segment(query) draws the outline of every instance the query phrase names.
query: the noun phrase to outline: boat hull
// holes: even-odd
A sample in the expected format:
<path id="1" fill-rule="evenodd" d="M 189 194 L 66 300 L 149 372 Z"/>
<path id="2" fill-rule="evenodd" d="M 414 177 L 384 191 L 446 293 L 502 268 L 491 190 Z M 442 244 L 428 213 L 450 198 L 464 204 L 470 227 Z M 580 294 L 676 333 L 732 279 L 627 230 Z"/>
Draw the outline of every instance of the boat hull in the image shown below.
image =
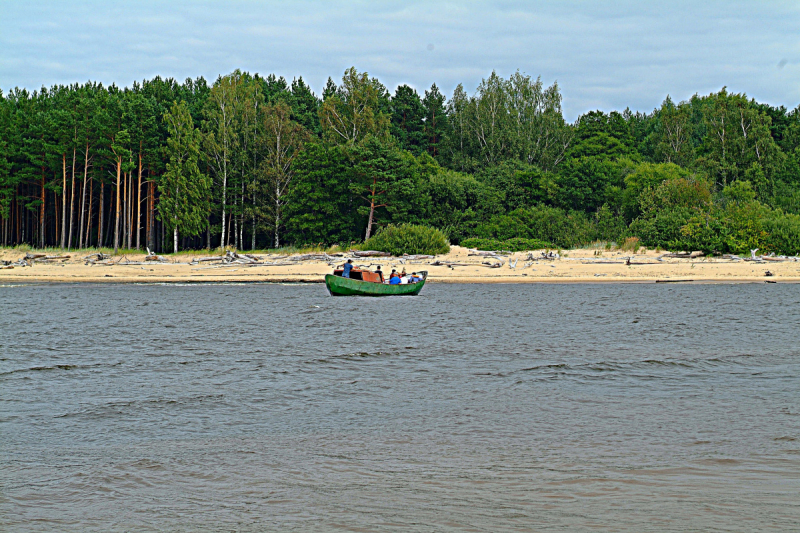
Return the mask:
<path id="1" fill-rule="evenodd" d="M 331 295 L 336 296 L 389 296 L 406 295 L 410 296 L 419 294 L 425 283 L 428 272 L 422 272 L 422 281 L 412 284 L 405 284 L 391 285 L 380 283 L 369 282 L 336 276 L 329 274 L 325 276 L 325 283 Z"/>

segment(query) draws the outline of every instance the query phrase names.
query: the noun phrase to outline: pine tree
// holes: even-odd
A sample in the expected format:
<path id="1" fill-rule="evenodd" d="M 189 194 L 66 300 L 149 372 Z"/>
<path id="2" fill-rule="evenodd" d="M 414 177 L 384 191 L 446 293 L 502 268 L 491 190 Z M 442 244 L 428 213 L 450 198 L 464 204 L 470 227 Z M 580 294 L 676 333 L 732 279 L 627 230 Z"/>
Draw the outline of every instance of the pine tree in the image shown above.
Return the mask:
<path id="1" fill-rule="evenodd" d="M 399 85 L 391 101 L 391 133 L 398 141 L 400 147 L 413 153 L 418 154 L 424 151 L 425 139 L 424 126 L 425 128 L 426 111 L 415 89 L 407 85 Z"/>

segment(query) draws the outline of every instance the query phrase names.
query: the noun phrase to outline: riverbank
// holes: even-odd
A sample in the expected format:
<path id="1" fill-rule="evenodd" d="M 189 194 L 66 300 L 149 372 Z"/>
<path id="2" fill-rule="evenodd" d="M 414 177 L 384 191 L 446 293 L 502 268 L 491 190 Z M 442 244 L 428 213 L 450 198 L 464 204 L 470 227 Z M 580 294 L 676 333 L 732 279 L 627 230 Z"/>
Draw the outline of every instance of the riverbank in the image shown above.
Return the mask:
<path id="1" fill-rule="evenodd" d="M 800 282 L 800 262 L 795 260 L 777 261 L 747 261 L 739 259 L 708 257 L 679 258 L 667 257 L 664 252 L 641 250 L 637 253 L 615 250 L 578 249 L 565 251 L 556 259 L 544 259 L 540 251 L 515 253 L 499 258 L 480 256 L 464 248 L 454 246 L 449 254 L 421 259 L 386 258 L 353 258 L 356 265 L 372 269 L 380 265 L 385 273 L 393 269 L 411 271 L 428 270 L 430 282 L 457 283 L 600 282 L 677 282 L 684 281 L 707 282 Z M 258 254 L 259 262 L 278 264 L 222 264 L 198 260 L 210 256 L 207 251 L 164 256 L 166 262 L 145 261 L 145 254 L 129 254 L 114 256 L 103 264 L 87 262 L 89 251 L 63 253 L 70 258 L 0 269 L 0 283 L 33 282 L 37 283 L 106 282 L 124 283 L 205 282 L 321 282 L 334 262 L 343 262 L 349 255 L 327 259 L 295 260 L 298 256 Z M 0 249 L 0 262 L 17 262 L 28 252 L 12 249 Z"/>

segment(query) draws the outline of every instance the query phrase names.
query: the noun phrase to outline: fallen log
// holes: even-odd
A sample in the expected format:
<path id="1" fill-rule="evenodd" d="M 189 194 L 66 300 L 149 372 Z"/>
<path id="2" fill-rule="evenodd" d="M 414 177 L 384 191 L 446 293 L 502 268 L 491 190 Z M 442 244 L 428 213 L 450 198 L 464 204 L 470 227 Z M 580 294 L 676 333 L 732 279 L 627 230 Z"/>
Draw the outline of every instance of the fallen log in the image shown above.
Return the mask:
<path id="1" fill-rule="evenodd" d="M 443 266 L 450 267 L 459 266 L 463 267 L 472 266 L 479 266 L 473 263 L 456 263 L 437 261 L 439 260 L 429 264 L 432 266 Z"/>
<path id="2" fill-rule="evenodd" d="M 391 253 L 379 251 L 370 250 L 364 251 L 350 250 L 351 254 L 358 258 L 369 257 L 391 257 Z"/>
<path id="3" fill-rule="evenodd" d="M 291 256 L 286 259 L 289 261 L 299 262 L 302 261 L 328 261 L 332 259 L 332 257 L 325 253 L 311 253 L 307 254 L 303 254 L 296 256 Z"/>
<path id="4" fill-rule="evenodd" d="M 467 256 L 494 257 L 503 254 L 507 255 L 512 252 L 506 251 L 490 251 L 470 250 Z"/>
<path id="5" fill-rule="evenodd" d="M 424 254 L 415 254 L 411 255 L 407 254 L 403 254 L 403 258 L 409 260 L 430 259 L 434 258 L 436 256 Z"/>
<path id="6" fill-rule="evenodd" d="M 702 257 L 706 254 L 700 251 L 694 251 L 692 252 L 675 252 L 663 254 L 659 257 L 676 258 L 691 258 Z"/>

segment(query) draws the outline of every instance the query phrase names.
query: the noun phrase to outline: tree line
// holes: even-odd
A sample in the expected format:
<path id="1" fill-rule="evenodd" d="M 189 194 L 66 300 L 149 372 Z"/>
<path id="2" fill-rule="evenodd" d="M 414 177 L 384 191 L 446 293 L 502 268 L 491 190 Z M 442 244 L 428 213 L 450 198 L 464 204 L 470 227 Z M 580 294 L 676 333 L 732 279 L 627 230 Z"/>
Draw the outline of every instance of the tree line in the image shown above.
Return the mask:
<path id="1" fill-rule="evenodd" d="M 492 72 L 471 95 L 459 84 L 448 99 L 435 84 L 421 94 L 408 85 L 397 86 L 393 94 L 377 79 L 350 67 L 338 83 L 330 78 L 319 96 L 299 77 L 294 80 L 235 71 L 209 84 L 202 78 L 177 81 L 158 77 L 124 88 L 93 83 L 0 93 L 0 240 L 4 246 L 149 248 L 153 251 L 223 247 L 250 249 L 359 243 L 389 224 L 411 223 L 439 228 L 456 244 L 474 237 L 499 243 L 514 238 L 536 239 L 564 247 L 636 237 L 647 246 L 737 253 L 755 247 L 782 253 L 800 253 L 800 108 L 774 107 L 725 90 L 675 103 L 670 97 L 650 113 L 588 111 L 571 124 L 563 118 L 560 88 L 518 72 L 506 79 Z"/>

